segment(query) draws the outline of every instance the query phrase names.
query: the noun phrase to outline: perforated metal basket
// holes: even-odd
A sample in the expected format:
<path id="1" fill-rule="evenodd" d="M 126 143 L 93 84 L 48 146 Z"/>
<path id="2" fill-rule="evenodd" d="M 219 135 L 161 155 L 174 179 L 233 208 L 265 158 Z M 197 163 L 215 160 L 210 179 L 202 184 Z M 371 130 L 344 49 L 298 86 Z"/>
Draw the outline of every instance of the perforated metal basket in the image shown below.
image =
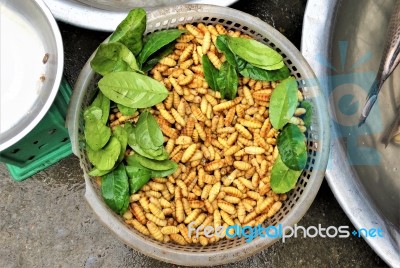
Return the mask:
<path id="1" fill-rule="evenodd" d="M 295 189 L 288 194 L 288 198 L 278 213 L 267 221 L 265 225 L 276 225 L 291 226 L 299 222 L 310 206 L 318 191 L 324 176 L 329 150 L 329 126 L 327 110 L 323 97 L 320 92 L 313 72 L 298 50 L 283 36 L 276 30 L 266 23 L 257 18 L 230 8 L 205 5 L 183 5 L 160 9 L 150 12 L 148 16 L 147 32 L 176 27 L 180 24 L 201 22 L 205 24 L 214 24 L 219 23 L 230 29 L 239 30 L 270 46 L 278 51 L 284 58 L 286 64 L 302 89 L 305 99 L 313 104 L 313 114 L 311 126 L 307 133 L 307 141 L 309 156 L 306 168 L 299 179 Z M 115 233 L 118 238 L 134 249 L 154 258 L 174 264 L 195 266 L 202 265 L 209 266 L 233 262 L 250 256 L 273 244 L 279 239 L 265 238 L 257 238 L 247 244 L 244 239 L 222 240 L 217 243 L 205 247 L 197 246 L 182 246 L 170 243 L 166 244 L 160 243 L 149 237 L 142 235 L 124 223 L 122 218 L 109 209 L 102 199 L 99 187 L 87 174 L 90 166 L 79 140 L 83 135 L 83 122 L 82 111 L 88 106 L 94 95 L 98 78 L 90 68 L 90 58 L 78 78 L 72 98 L 68 118 L 68 124 L 74 153 L 79 157 L 86 183 L 86 197 L 89 203 L 102 222 Z"/>

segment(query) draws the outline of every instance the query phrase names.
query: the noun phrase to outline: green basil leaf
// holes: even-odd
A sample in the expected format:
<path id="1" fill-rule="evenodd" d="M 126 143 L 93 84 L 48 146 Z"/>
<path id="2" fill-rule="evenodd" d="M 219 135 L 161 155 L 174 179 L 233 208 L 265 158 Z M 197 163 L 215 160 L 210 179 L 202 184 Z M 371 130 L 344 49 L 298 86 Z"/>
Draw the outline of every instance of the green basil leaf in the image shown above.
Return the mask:
<path id="1" fill-rule="evenodd" d="M 87 155 L 89 160 L 94 166 L 100 170 L 109 170 L 113 168 L 119 157 L 121 151 L 121 147 L 120 143 L 117 138 L 113 137 L 112 136 L 110 140 L 105 147 L 99 150 L 95 151 L 90 148 L 90 146 L 87 146 L 86 149 Z"/>
<path id="2" fill-rule="evenodd" d="M 178 167 L 178 164 L 174 162 L 172 162 L 172 168 L 164 170 L 153 170 L 149 169 L 151 174 L 151 177 L 154 178 L 166 177 L 174 173 Z M 133 167 L 140 169 L 148 169 L 146 168 L 140 164 L 137 158 L 130 156 L 126 159 L 128 166 Z"/>
<path id="3" fill-rule="evenodd" d="M 173 163 L 175 164 L 175 167 L 172 168 L 167 170 L 161 171 L 151 170 L 151 177 L 155 178 L 158 177 L 166 177 L 174 173 L 178 167 L 178 164 L 177 163 Z"/>
<path id="4" fill-rule="evenodd" d="M 217 78 L 218 91 L 220 92 L 222 97 L 231 100 L 235 98 L 237 94 L 238 80 L 238 75 L 237 75 L 235 67 L 227 62 L 227 61 L 223 63 L 219 72 L 219 76 Z"/>
<path id="5" fill-rule="evenodd" d="M 164 137 L 160 128 L 155 118 L 147 111 L 145 111 L 140 114 L 135 130 L 135 137 L 137 142 L 142 148 L 153 149 L 155 150 L 162 146 L 164 142 Z"/>
<path id="6" fill-rule="evenodd" d="M 231 37 L 227 36 L 227 42 L 230 50 L 235 54 L 249 63 L 257 65 L 258 67 L 262 66 L 267 68 L 268 67 L 275 68 L 279 63 L 283 61 L 283 59 L 281 55 L 273 49 L 255 40 L 237 37 Z M 281 65 L 278 69 L 282 67 Z"/>
<path id="7" fill-rule="evenodd" d="M 128 134 L 124 127 L 123 127 L 120 125 L 119 125 L 115 127 L 113 131 L 113 137 L 116 137 L 120 143 L 120 154 L 118 158 L 118 161 L 122 161 L 124 158 L 126 149 L 128 142 Z"/>
<path id="8" fill-rule="evenodd" d="M 224 53 L 225 56 L 227 61 L 232 65 L 235 66 L 237 65 L 235 56 L 229 48 L 228 45 L 227 36 L 225 35 L 219 35 L 217 38 L 216 42 L 216 46 L 219 51 Z"/>
<path id="9" fill-rule="evenodd" d="M 214 67 L 214 66 L 209 59 L 207 55 L 203 55 L 202 58 L 203 69 L 204 73 L 205 79 L 209 86 L 214 90 L 218 90 L 217 77 L 218 79 L 219 73 L 218 69 Z"/>
<path id="10" fill-rule="evenodd" d="M 146 12 L 143 8 L 138 8 L 130 11 L 125 19 L 118 25 L 116 29 L 110 37 L 109 42 L 119 42 L 125 45 L 136 57 L 142 49 L 143 45 L 143 34 L 146 28 Z"/>
<path id="11" fill-rule="evenodd" d="M 168 29 L 170 30 L 165 30 L 151 33 L 146 37 L 144 45 L 138 57 L 139 66 L 140 65 L 141 65 L 153 54 L 161 49 L 165 46 L 174 41 L 183 33 L 187 31 L 176 29 Z"/>
<path id="12" fill-rule="evenodd" d="M 168 159 L 169 155 L 168 152 L 165 151 L 164 147 L 162 147 L 157 150 L 146 149 L 140 148 L 139 150 L 135 150 L 137 153 L 147 158 L 155 160 L 159 160 L 159 161 Z"/>
<path id="13" fill-rule="evenodd" d="M 291 124 L 289 123 L 284 127 L 282 131 L 279 135 L 277 141 L 279 152 L 282 160 L 286 166 L 293 170 L 302 170 L 305 168 L 307 160 L 307 155 L 306 138 L 297 125 Z"/>
<path id="14" fill-rule="evenodd" d="M 151 177 L 151 172 L 149 169 L 145 168 L 142 169 L 137 167 L 131 166 L 127 165 L 129 166 L 126 166 L 126 171 L 129 178 L 129 184 L 130 194 L 133 194 L 140 190 L 150 179 Z"/>
<path id="15" fill-rule="evenodd" d="M 295 78 L 290 77 L 280 82 L 272 93 L 270 101 L 270 109 L 269 107 L 270 115 L 270 120 L 273 127 L 278 130 L 283 128 L 283 126 L 287 124 L 294 113 L 296 109 L 298 100 L 297 93 L 298 87 Z"/>
<path id="16" fill-rule="evenodd" d="M 303 115 L 304 126 L 305 125 L 308 129 L 311 125 L 313 112 L 312 107 L 312 106 L 311 102 L 306 101 L 302 101 L 300 107 L 306 109 L 306 114 Z"/>
<path id="17" fill-rule="evenodd" d="M 259 69 L 270 70 L 277 70 L 283 68 L 285 65 L 283 61 L 282 61 L 278 63 L 277 64 L 265 66 L 256 64 L 252 64 L 256 67 L 261 68 Z"/>
<path id="18" fill-rule="evenodd" d="M 146 62 L 142 64 L 141 70 L 144 72 L 147 72 L 151 70 L 160 60 L 173 52 L 175 48 L 175 42 L 173 42 L 165 46 L 151 56 Z"/>
<path id="19" fill-rule="evenodd" d="M 118 110 L 125 116 L 132 116 L 137 110 L 137 108 L 131 108 L 117 103 Z"/>
<path id="20" fill-rule="evenodd" d="M 105 126 L 101 120 L 102 118 L 102 110 L 97 107 L 90 107 L 84 111 L 84 117 L 85 124 L 84 129 L 84 133 L 86 142 L 91 149 L 95 151 L 99 150 L 104 147 L 109 140 L 111 135 L 111 131 L 109 127 Z"/>
<path id="21" fill-rule="evenodd" d="M 150 159 L 142 156 L 138 154 L 134 154 L 127 157 L 127 161 L 129 165 L 130 158 L 131 158 L 138 162 L 143 166 L 149 169 L 159 171 L 163 171 L 174 168 L 176 165 L 176 163 L 170 160 L 165 160 L 159 161 Z"/>
<path id="22" fill-rule="evenodd" d="M 247 65 L 249 65 L 251 64 L 247 62 L 241 58 L 236 55 L 234 55 L 235 57 L 236 64 L 237 68 L 240 73 L 245 69 L 246 69 Z"/>
<path id="23" fill-rule="evenodd" d="M 255 80 L 266 81 L 273 81 L 282 80 L 289 77 L 290 75 L 290 71 L 285 65 L 282 69 L 268 71 L 263 69 L 258 68 L 251 64 L 247 64 L 240 72 L 241 76 L 248 77 Z"/>
<path id="24" fill-rule="evenodd" d="M 100 107 L 94 106 L 88 106 L 84 112 L 84 120 L 95 121 L 101 121 L 102 119 L 102 110 Z"/>
<path id="25" fill-rule="evenodd" d="M 97 107 L 101 109 L 102 111 L 101 122 L 105 125 L 107 124 L 109 115 L 110 107 L 110 100 L 101 93 L 103 92 L 99 91 L 98 92 L 96 97 L 90 106 L 91 107 Z"/>
<path id="26" fill-rule="evenodd" d="M 130 122 L 126 122 L 124 125 L 124 127 L 127 132 L 128 136 L 128 141 L 129 139 L 129 135 L 133 132 L 134 128 L 132 123 Z"/>
<path id="27" fill-rule="evenodd" d="M 172 163 L 173 167 L 169 169 L 165 170 L 150 170 L 152 179 L 153 178 L 158 177 L 165 177 L 170 175 L 174 173 L 178 167 L 178 164 L 174 162 Z M 127 159 L 128 166 L 134 167 L 140 169 L 147 169 L 138 162 L 137 158 L 135 158 L 131 156 L 130 155 Z"/>
<path id="28" fill-rule="evenodd" d="M 126 173 L 125 167 L 122 162 L 116 169 L 106 175 L 102 177 L 101 190 L 102 195 L 105 202 L 112 210 L 121 215 L 125 213 L 128 208 L 129 202 L 129 184 L 128 177 Z"/>
<path id="29" fill-rule="evenodd" d="M 271 188 L 274 192 L 279 194 L 288 192 L 294 188 L 300 175 L 301 175 L 302 171 L 291 170 L 285 165 L 280 156 L 276 159 L 276 160 L 272 168 L 270 184 Z"/>
<path id="30" fill-rule="evenodd" d="M 163 146 L 162 146 L 155 150 L 151 149 L 147 149 L 142 147 L 137 143 L 135 135 L 135 131 L 131 131 L 129 135 L 128 142 L 129 146 L 137 153 L 145 157 L 156 160 L 163 160 L 168 159 L 169 155 L 168 154 L 165 150 Z"/>
<path id="31" fill-rule="evenodd" d="M 168 91 L 163 84 L 145 75 L 133 72 L 114 72 L 106 75 L 98 82 L 98 85 L 103 94 L 116 103 L 118 103 L 131 108 L 145 108 L 150 107 L 164 100 L 168 95 Z"/>
<path id="32" fill-rule="evenodd" d="M 128 166 L 135 167 L 141 169 L 146 169 L 145 167 L 140 164 L 137 157 L 133 157 L 133 155 L 130 155 L 125 159 Z"/>
<path id="33" fill-rule="evenodd" d="M 113 43 L 101 44 L 97 50 L 95 55 L 90 64 L 93 70 L 103 76 L 111 72 L 126 71 L 130 71 L 139 70 L 135 57 L 129 49 L 124 45 L 118 42 Z"/>
<path id="34" fill-rule="evenodd" d="M 101 170 L 95 167 L 93 167 L 88 173 L 88 175 L 94 177 L 103 176 L 107 174 L 113 170 L 115 168 L 108 170 Z"/>

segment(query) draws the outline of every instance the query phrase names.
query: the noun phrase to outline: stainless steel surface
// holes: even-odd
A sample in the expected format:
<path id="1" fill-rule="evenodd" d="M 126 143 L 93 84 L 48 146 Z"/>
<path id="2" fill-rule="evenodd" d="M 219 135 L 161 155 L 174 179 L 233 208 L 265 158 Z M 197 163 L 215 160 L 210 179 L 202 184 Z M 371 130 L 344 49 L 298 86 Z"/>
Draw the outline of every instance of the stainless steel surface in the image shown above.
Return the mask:
<path id="1" fill-rule="evenodd" d="M 51 11 L 56 18 L 62 21 L 76 26 L 93 30 L 99 30 L 112 32 L 123 18 L 124 19 L 128 11 L 120 11 L 100 9 L 82 3 L 74 0 L 44 0 Z M 238 1 L 236 0 L 220 0 L 216 1 L 212 0 L 195 0 L 191 1 L 187 1 L 188 3 L 209 4 L 216 4 L 220 6 L 228 6 Z"/>
<path id="2" fill-rule="evenodd" d="M 395 144 L 400 145 L 400 105 L 397 112 L 397 113 L 393 122 L 382 137 L 382 142 L 386 145 L 384 146 L 388 146 L 390 142 L 393 142 Z"/>
<path id="3" fill-rule="evenodd" d="M 394 267 L 400 266 L 399 246 L 400 238 L 400 157 L 400 148 L 391 144 L 386 148 L 381 140 L 383 134 L 393 121 L 400 101 L 400 69 L 396 70 L 385 84 L 378 102 L 373 109 L 367 122 L 361 128 L 356 127 L 362 106 L 379 67 L 389 20 L 395 1 L 391 0 L 380 1 L 366 0 L 328 1 L 308 0 L 303 28 L 302 51 L 314 69 L 327 99 L 330 103 L 332 138 L 330 160 L 326 174 L 327 180 L 335 196 L 356 228 L 381 228 L 385 237 L 364 237 L 368 244 L 390 265 Z"/>
<path id="4" fill-rule="evenodd" d="M 148 13 L 148 20 L 147 31 L 152 32 L 165 25 L 169 28 L 174 28 L 183 22 L 194 22 L 213 23 L 217 17 L 219 23 L 233 30 L 240 30 L 247 34 L 279 49 L 288 67 L 302 85 L 304 98 L 313 104 L 314 110 L 311 126 L 307 132 L 308 148 L 310 154 L 307 169 L 302 173 L 296 186 L 288 195 L 287 199 L 278 213 L 266 221 L 266 225 L 273 225 L 292 226 L 299 222 L 311 205 L 320 187 L 326 167 L 329 149 L 329 129 L 326 105 L 316 84 L 308 84 L 304 81 L 315 81 L 315 77 L 309 66 L 300 53 L 287 39 L 271 26 L 257 18 L 233 9 L 206 5 L 198 5 L 194 4 L 161 9 Z M 95 213 L 100 219 L 121 241 L 142 253 L 162 261 L 179 265 L 200 266 L 213 266 L 232 262 L 249 257 L 276 242 L 279 238 L 259 237 L 248 243 L 241 239 L 221 241 L 215 247 L 179 246 L 171 243 L 163 244 L 147 237 L 130 228 L 114 213 L 107 206 L 102 199 L 98 185 L 88 176 L 88 172 L 91 167 L 79 138 L 83 131 L 83 124 L 82 111 L 89 105 L 93 95 L 97 89 L 96 84 L 98 80 L 90 66 L 90 60 L 94 57 L 94 53 L 82 70 L 75 86 L 68 113 L 67 122 L 74 154 L 78 155 L 84 173 L 86 185 L 86 198 Z"/>
<path id="5" fill-rule="evenodd" d="M 147 8 L 156 7 L 169 6 L 173 5 L 182 4 L 189 1 L 187 0 L 78 0 L 78 1 L 95 8 L 109 10 L 122 11 L 133 8 L 138 7 L 149 7 Z"/>
<path id="6" fill-rule="evenodd" d="M 400 61 L 400 0 L 397 0 L 393 9 L 390 20 L 385 40 L 384 48 L 379 68 L 374 81 L 369 91 L 367 99 L 361 114 L 360 119 L 359 125 L 363 124 L 367 118 L 373 106 L 376 102 L 379 93 L 384 83 L 398 65 Z"/>
<path id="7" fill-rule="evenodd" d="M 63 49 L 61 37 L 58 27 L 49 10 L 41 0 L 29 1 L 22 1 L 0 0 L 0 31 L 1 35 L 0 52 L 0 123 L 0 152 L 17 142 L 33 129 L 48 111 L 58 91 L 63 71 Z M 48 54 L 48 60 L 44 62 L 44 56 Z"/>

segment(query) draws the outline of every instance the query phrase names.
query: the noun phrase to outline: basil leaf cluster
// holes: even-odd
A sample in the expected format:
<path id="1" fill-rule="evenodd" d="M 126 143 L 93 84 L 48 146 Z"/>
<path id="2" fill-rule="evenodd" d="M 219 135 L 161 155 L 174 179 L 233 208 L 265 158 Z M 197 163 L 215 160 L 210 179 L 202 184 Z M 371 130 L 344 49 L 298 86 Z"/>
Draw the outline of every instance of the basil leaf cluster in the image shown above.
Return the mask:
<path id="1" fill-rule="evenodd" d="M 222 97 L 228 99 L 232 99 L 236 97 L 238 84 L 238 74 L 252 79 L 264 81 L 275 81 L 284 79 L 290 76 L 290 70 L 286 67 L 280 54 L 271 48 L 255 40 L 238 37 L 232 37 L 225 35 L 218 35 L 216 42 L 217 49 L 225 55 L 226 60 L 218 71 L 205 54 L 202 59 L 205 78 L 210 87 L 215 90 L 220 92 Z"/>
<path id="2" fill-rule="evenodd" d="M 308 157 L 307 153 L 306 138 L 297 125 L 288 123 L 293 116 L 298 105 L 298 86 L 296 81 L 293 77 L 289 77 L 281 82 L 273 91 L 271 96 L 269 109 L 270 113 L 270 119 L 272 126 L 276 129 L 281 131 L 277 139 L 277 144 L 279 152 L 279 156 L 273 166 L 271 173 L 271 187 L 274 192 L 279 193 L 284 193 L 289 191 L 294 188 L 299 177 L 306 166 Z M 310 102 L 303 102 L 299 105 L 307 111 L 304 117 L 306 127 L 310 127 L 312 107 Z"/>
<path id="3" fill-rule="evenodd" d="M 100 91 L 108 98 L 123 107 L 121 112 L 128 114 L 133 114 L 133 109 L 150 107 L 160 102 L 166 98 L 169 93 L 163 84 L 143 74 L 148 71 L 163 57 L 169 54 L 174 47 L 175 40 L 186 31 L 180 30 L 166 30 L 152 33 L 145 38 L 143 36 L 146 26 L 146 13 L 144 9 L 138 8 L 130 11 L 125 19 L 119 24 L 107 43 L 100 45 L 90 63 L 93 70 L 104 77 L 98 83 Z"/>
<path id="4" fill-rule="evenodd" d="M 161 102 L 167 97 L 168 91 L 163 84 L 149 77 L 145 73 L 153 68 L 159 60 L 173 51 L 175 41 L 185 30 L 167 30 L 156 32 L 144 37 L 146 26 L 146 13 L 144 9 L 138 8 L 130 11 L 127 16 L 118 26 L 110 37 L 108 42 L 100 45 L 90 63 L 93 70 L 102 76 L 98 83 L 99 90 L 91 105 L 84 112 L 84 134 L 87 156 L 93 167 L 89 174 L 91 176 L 102 176 L 101 192 L 104 200 L 111 209 L 120 214 L 124 214 L 128 207 L 130 194 L 137 192 L 150 178 L 167 176 L 176 171 L 177 164 L 169 160 L 163 145 L 164 141 L 163 135 L 157 122 L 148 111 L 141 111 L 136 127 L 129 123 L 112 127 L 107 125 L 111 107 L 117 107 L 123 116 L 133 116 L 140 109 L 145 109 Z M 128 145 L 133 151 L 133 156 L 125 157 L 125 153 Z"/>

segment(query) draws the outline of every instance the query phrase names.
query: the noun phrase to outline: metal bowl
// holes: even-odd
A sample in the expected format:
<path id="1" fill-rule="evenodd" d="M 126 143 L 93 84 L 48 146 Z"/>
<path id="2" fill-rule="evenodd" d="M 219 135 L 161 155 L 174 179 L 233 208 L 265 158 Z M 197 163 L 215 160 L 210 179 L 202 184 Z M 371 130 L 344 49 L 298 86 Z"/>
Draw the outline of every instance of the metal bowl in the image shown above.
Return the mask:
<path id="1" fill-rule="evenodd" d="M 302 52 L 314 69 L 327 99 L 330 100 L 331 125 L 332 135 L 330 160 L 326 174 L 327 180 L 336 198 L 356 228 L 375 229 L 380 228 L 383 232 L 383 237 L 363 234 L 366 241 L 384 261 L 393 267 L 400 267 L 400 157 L 400 147 L 391 143 L 386 149 L 382 141 L 385 133 L 394 120 L 400 103 L 400 68 L 398 68 L 386 82 L 380 94 L 379 100 L 363 127 L 357 127 L 359 117 L 369 89 L 378 69 L 384 46 L 389 19 L 396 0 L 378 1 L 369 0 L 329 1 L 308 0 L 303 29 Z"/>
<path id="2" fill-rule="evenodd" d="M 165 6 L 169 6 L 188 2 L 188 0 L 78 0 L 78 1 L 93 7 L 106 10 L 122 11 L 130 9 L 137 7 L 144 7 L 151 8 Z"/>
<path id="3" fill-rule="evenodd" d="M 102 31 L 107 31 L 112 32 L 120 22 L 126 17 L 128 10 L 116 11 L 96 8 L 92 6 L 87 5 L 75 0 L 44 0 L 50 9 L 52 13 L 58 20 L 80 27 L 93 30 Z M 206 4 L 217 4 L 221 6 L 228 6 L 238 1 L 236 0 L 218 0 L 218 3 L 214 0 L 188 0 L 187 3 Z"/>
<path id="4" fill-rule="evenodd" d="M 0 53 L 0 123 L 0 152 L 19 141 L 35 127 L 48 111 L 58 91 L 63 71 L 63 49 L 61 36 L 57 24 L 46 5 L 41 0 L 29 1 L 2 1 L 0 3 L 0 30 L 1 34 Z"/>

